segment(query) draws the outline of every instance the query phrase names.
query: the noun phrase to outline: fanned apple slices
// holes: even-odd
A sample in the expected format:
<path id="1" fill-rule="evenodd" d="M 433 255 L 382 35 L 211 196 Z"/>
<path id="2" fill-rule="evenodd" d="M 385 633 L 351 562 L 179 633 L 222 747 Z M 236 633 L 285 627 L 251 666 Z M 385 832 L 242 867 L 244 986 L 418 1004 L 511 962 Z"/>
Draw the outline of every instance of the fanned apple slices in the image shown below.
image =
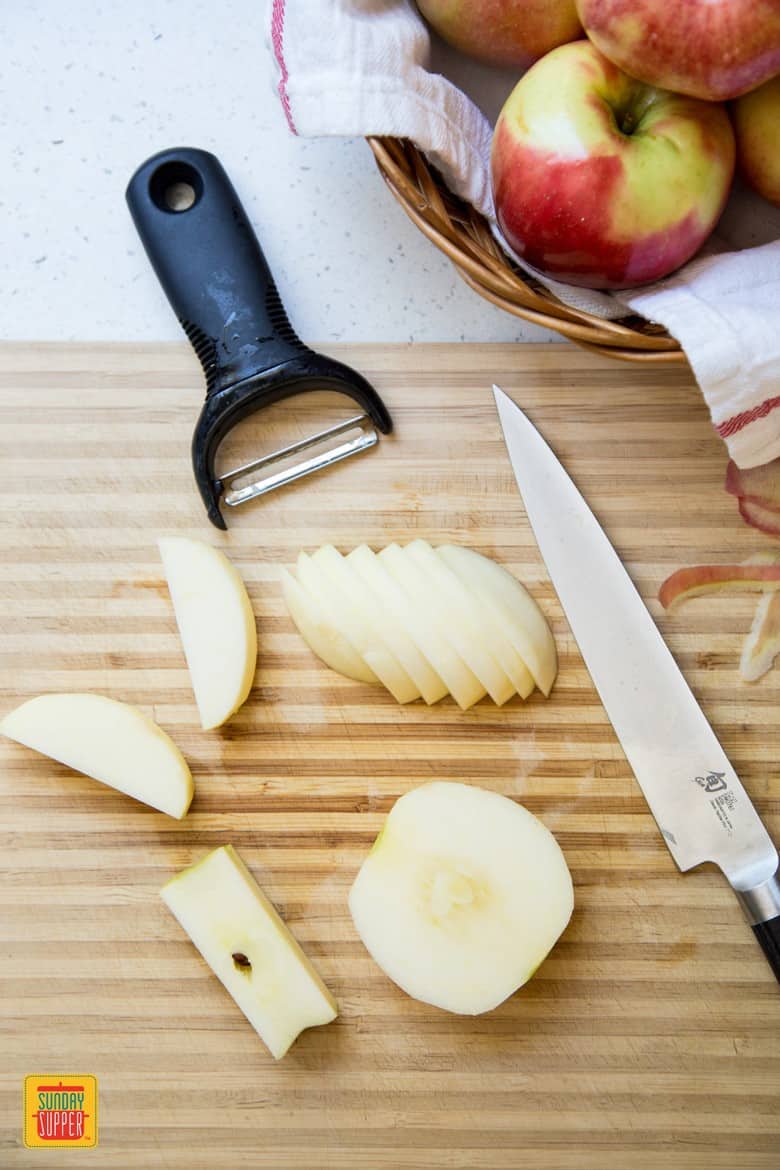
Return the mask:
<path id="1" fill-rule="evenodd" d="M 536 685 L 548 696 L 557 671 L 556 645 L 543 613 L 519 581 L 498 564 L 470 549 L 448 545 L 435 549 L 424 540 L 416 540 L 404 547 L 393 543 L 377 554 L 364 544 L 345 557 L 329 544 L 310 555 L 299 553 L 296 577 L 282 569 L 284 596 L 292 619 L 310 648 L 333 670 L 359 681 L 383 684 L 400 704 L 422 698 L 430 705 L 450 693 L 464 711 L 488 694 L 500 706 L 516 693 L 526 699 Z"/>

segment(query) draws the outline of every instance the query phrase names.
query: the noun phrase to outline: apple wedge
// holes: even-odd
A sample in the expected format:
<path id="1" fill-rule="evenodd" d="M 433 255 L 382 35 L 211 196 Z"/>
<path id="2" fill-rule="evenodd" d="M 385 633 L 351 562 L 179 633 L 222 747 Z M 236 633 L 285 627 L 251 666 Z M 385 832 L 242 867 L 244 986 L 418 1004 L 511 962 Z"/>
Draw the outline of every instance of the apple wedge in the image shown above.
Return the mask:
<path id="1" fill-rule="evenodd" d="M 250 692 L 256 668 L 257 648 L 255 620 L 243 580 L 237 570 L 219 549 L 197 540 L 177 537 L 160 539 L 158 543 L 202 726 L 205 730 L 219 727 L 243 704 Z"/>
<path id="2" fill-rule="evenodd" d="M 663 607 L 667 609 L 699 595 L 721 591 L 772 592 L 780 590 L 780 564 L 745 563 L 741 564 L 699 565 L 679 569 L 670 575 L 661 585 L 658 596 Z"/>
<path id="3" fill-rule="evenodd" d="M 526 809 L 500 794 L 458 783 L 436 782 L 408 792 L 394 804 L 350 891 L 349 905 L 356 930 L 375 961 L 394 982 L 414 998 L 455 1013 L 476 1015 L 493 1009 L 532 977 L 566 926 L 573 910 L 573 886 L 565 858 L 550 831 Z"/>
<path id="4" fill-rule="evenodd" d="M 496 705 L 501 705 L 517 691 L 526 699 L 535 686 L 532 676 L 496 619 L 493 607 L 482 604 L 426 541 L 417 539 L 406 546 L 404 550 L 430 578 L 431 585 L 441 593 L 442 605 L 449 611 L 448 628 L 459 633 L 460 641 L 454 644 L 473 671 L 487 687 L 489 677 L 492 685 L 487 688 Z M 497 666 L 500 674 L 494 674 Z"/>
<path id="5" fill-rule="evenodd" d="M 200 862 L 174 876 L 161 890 L 161 897 L 276 1059 L 283 1057 L 302 1030 L 331 1022 L 338 1014 L 337 1004 L 312 964 L 233 847 L 228 845 L 214 850 Z"/>
<path id="6" fill-rule="evenodd" d="M 464 711 L 484 697 L 487 689 L 456 650 L 449 637 L 445 618 L 441 611 L 437 595 L 430 588 L 426 577 L 397 544 L 390 544 L 378 553 L 378 558 L 406 596 L 408 604 L 408 629 L 418 646 L 447 685 L 452 696 Z"/>
<path id="7" fill-rule="evenodd" d="M 75 693 L 42 695 L 26 702 L 5 716 L 0 725 L 2 734 L 177 819 L 184 818 L 190 805 L 194 790 L 192 777 L 184 757 L 169 736 L 154 722 L 135 707 L 100 695 Z"/>
<path id="8" fill-rule="evenodd" d="M 777 656 L 780 652 L 780 592 L 764 594 L 759 600 L 751 629 L 744 644 L 740 660 L 740 677 L 747 682 L 755 682 L 771 669 Z"/>
<path id="9" fill-rule="evenodd" d="M 339 673 L 357 681 L 374 684 L 379 682 L 378 678 L 326 613 L 319 600 L 310 595 L 284 567 L 281 574 L 284 599 L 292 619 L 309 648 L 328 666 Z"/>
<path id="10" fill-rule="evenodd" d="M 549 696 L 557 671 L 557 654 L 552 633 L 542 611 L 523 585 L 503 567 L 471 549 L 460 546 L 444 545 L 437 548 L 437 554 L 467 588 L 471 590 L 484 606 L 493 608 L 502 621 L 506 635 L 545 696 Z"/>
<path id="11" fill-rule="evenodd" d="M 334 628 L 340 630 L 353 648 L 397 701 L 403 705 L 420 697 L 420 693 L 384 641 L 381 632 L 381 623 L 376 620 L 376 615 L 367 615 L 364 606 L 353 604 L 353 600 L 345 593 L 341 582 L 337 583 L 323 566 L 301 551 L 297 563 L 298 579 L 302 587 L 321 604 Z"/>
<path id="12" fill-rule="evenodd" d="M 409 606 L 407 597 L 367 545 L 361 545 L 350 552 L 344 560 L 360 580 L 374 609 L 374 614 L 380 614 L 385 631 L 385 637 L 393 647 L 397 657 L 419 690 L 425 702 L 430 705 L 438 701 L 448 693 L 447 687 L 410 635 L 407 627 Z"/>

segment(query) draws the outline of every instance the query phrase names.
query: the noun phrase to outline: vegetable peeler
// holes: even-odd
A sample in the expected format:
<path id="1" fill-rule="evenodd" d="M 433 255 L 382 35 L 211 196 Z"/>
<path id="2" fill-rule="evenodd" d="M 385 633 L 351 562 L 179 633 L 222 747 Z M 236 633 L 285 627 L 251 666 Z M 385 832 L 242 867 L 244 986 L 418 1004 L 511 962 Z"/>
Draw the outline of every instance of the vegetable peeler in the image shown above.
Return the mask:
<path id="1" fill-rule="evenodd" d="M 298 337 L 289 322 L 261 248 L 227 173 L 214 155 L 200 149 L 180 148 L 160 152 L 143 163 L 132 177 L 126 195 L 132 218 L 157 276 L 201 364 L 206 382 L 206 398 L 193 434 L 192 457 L 195 479 L 211 522 L 220 529 L 227 529 L 219 505 L 234 507 L 377 444 L 378 434 L 392 431 L 392 421 L 379 395 L 366 379 L 346 365 L 310 350 Z M 232 427 L 251 413 L 289 396 L 316 390 L 338 391 L 356 401 L 362 413 L 218 477 L 215 471 L 216 451 Z M 334 439 L 339 443 L 284 470 L 269 470 L 273 465 Z M 242 483 L 255 472 L 264 473 L 249 484 Z"/>

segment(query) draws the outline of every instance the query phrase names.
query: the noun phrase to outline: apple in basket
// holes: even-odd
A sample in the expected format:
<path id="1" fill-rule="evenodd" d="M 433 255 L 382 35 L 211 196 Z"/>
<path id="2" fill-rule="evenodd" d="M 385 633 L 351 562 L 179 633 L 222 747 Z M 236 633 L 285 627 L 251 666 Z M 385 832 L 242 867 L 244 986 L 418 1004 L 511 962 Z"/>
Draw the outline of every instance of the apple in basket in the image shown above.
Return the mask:
<path id="1" fill-rule="evenodd" d="M 734 167 L 734 135 L 724 107 L 645 86 L 618 69 L 587 40 L 557 47 L 529 69 L 514 89 L 499 116 L 492 147 L 492 182 L 499 228 L 515 252 L 533 267 L 566 282 L 597 288 L 625 288 L 653 282 L 676 269 L 694 254 L 713 229 L 726 202 Z"/>
<path id="2" fill-rule="evenodd" d="M 445 41 L 469 55 L 492 64 L 525 67 L 554 47 L 576 39 L 582 34 L 574 0 L 418 0 L 418 8 L 430 25 Z"/>
<path id="3" fill-rule="evenodd" d="M 741 170 L 746 179 L 757 192 L 775 205 L 780 206 L 780 74 L 738 100 L 734 107 L 734 124 L 736 133 L 737 153 Z"/>
<path id="4" fill-rule="evenodd" d="M 580 18 L 589 38 L 620 68 L 647 83 L 703 99 L 721 101 L 743 95 L 780 71 L 780 3 L 776 0 L 588 0 L 577 0 Z"/>

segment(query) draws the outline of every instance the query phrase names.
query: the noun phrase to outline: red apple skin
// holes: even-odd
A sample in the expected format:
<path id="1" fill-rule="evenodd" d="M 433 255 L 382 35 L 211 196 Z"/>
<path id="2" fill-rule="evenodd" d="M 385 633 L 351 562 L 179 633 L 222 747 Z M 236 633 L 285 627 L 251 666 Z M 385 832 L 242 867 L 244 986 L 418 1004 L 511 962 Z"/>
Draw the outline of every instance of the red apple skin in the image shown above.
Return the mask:
<path id="1" fill-rule="evenodd" d="M 733 565 L 701 565 L 682 568 L 671 574 L 663 583 L 659 591 L 659 601 L 665 609 L 699 595 L 721 591 L 773 592 L 780 590 L 780 564 L 737 564 Z"/>
<path id="2" fill-rule="evenodd" d="M 586 40 L 554 49 L 526 73 L 508 99 L 495 129 L 491 162 L 493 191 L 499 227 L 514 251 L 533 267 L 567 283 L 607 289 L 629 288 L 656 281 L 682 265 L 697 251 L 717 222 L 727 198 L 734 169 L 734 135 L 724 107 L 646 87 L 620 71 Z M 616 118 L 635 117 L 635 130 L 627 134 L 621 131 Z"/>
<path id="3" fill-rule="evenodd" d="M 780 5 L 777 0 L 577 0 L 579 16 L 589 38 L 621 69 L 648 84 L 710 101 L 724 101 L 744 94 L 780 72 Z"/>
<path id="4" fill-rule="evenodd" d="M 734 104 L 733 117 L 736 136 L 738 164 L 747 182 L 762 196 L 776 206 L 780 206 L 780 74 L 741 98 Z"/>
<path id="5" fill-rule="evenodd" d="M 742 518 L 746 523 L 767 535 L 780 536 L 780 513 L 756 500 L 748 497 L 739 497 L 739 511 Z"/>
<path id="6" fill-rule="evenodd" d="M 574 0 L 417 0 L 419 10 L 434 30 L 447 42 L 468 55 L 491 64 L 525 67 L 555 47 L 583 36 Z"/>
<path id="7" fill-rule="evenodd" d="M 767 510 L 780 512 L 780 459 L 775 459 L 769 463 L 746 469 L 740 469 L 731 459 L 727 467 L 725 490 L 736 497 L 742 498 Z"/>

